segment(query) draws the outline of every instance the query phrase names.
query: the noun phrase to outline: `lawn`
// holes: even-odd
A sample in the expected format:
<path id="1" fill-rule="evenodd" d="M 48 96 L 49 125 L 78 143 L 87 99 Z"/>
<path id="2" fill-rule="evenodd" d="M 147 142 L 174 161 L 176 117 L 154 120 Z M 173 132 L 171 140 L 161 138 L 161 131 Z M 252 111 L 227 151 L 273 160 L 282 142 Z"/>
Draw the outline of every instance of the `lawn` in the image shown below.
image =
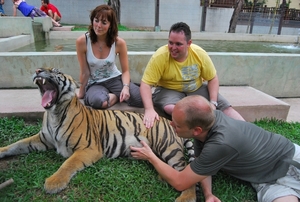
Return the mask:
<path id="1" fill-rule="evenodd" d="M 0 190 L 0 201 L 46 201 L 102 201 L 106 202 L 115 201 L 121 202 L 124 201 L 151 201 L 155 202 L 160 201 L 173 201 L 181 194 L 164 182 L 159 180 L 157 173 L 150 164 L 144 161 L 131 160 L 126 158 L 112 159 L 103 158 L 92 166 L 81 171 L 74 176 L 67 188 L 58 194 L 49 195 L 44 192 L 43 187 L 45 179 L 55 172 L 65 160 L 65 159 L 51 150 L 46 152 L 38 152 L 6 158 L 0 160 L 0 183 L 12 178 L 14 179 L 14 183 Z M 221 172 L 213 177 L 213 191 L 222 201 L 231 202 L 247 202 L 256 201 L 256 195 L 250 184 L 231 177 Z M 0 146 L 4 146 L 17 140 L 29 136 L 38 132 L 41 126 L 41 120 L 31 123 L 26 123 L 23 119 L 17 118 L 0 118 Z M 287 137 L 296 143 L 300 144 L 300 123 L 287 123 L 282 121 L 272 120 L 264 120 L 254 123 L 264 128 L 283 135 Z M 203 197 L 200 192 L 200 201 L 203 201 Z"/>

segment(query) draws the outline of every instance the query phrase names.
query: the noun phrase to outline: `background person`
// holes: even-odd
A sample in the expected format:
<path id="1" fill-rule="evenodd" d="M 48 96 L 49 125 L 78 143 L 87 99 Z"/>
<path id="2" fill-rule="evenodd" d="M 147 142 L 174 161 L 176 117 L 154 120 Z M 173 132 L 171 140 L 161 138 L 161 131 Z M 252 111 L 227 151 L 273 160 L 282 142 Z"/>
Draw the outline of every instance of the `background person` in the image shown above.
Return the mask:
<path id="1" fill-rule="evenodd" d="M 5 13 L 2 6 L 5 2 L 4 0 L 0 0 L 0 13 L 1 15 L 5 15 Z"/>
<path id="2" fill-rule="evenodd" d="M 200 47 L 192 43 L 191 36 L 191 32 L 189 27 L 186 23 L 180 22 L 171 26 L 169 33 L 168 45 L 163 46 L 158 49 L 151 58 L 146 67 L 141 82 L 140 90 L 145 110 L 144 123 L 147 128 L 152 127 L 155 120 L 160 119 L 154 108 L 155 106 L 159 111 L 167 113 L 166 115 L 170 116 L 176 103 L 184 97 L 195 94 L 201 95 L 210 100 L 211 104 L 214 108 L 222 111 L 227 115 L 235 119 L 244 120 L 240 114 L 232 108 L 230 104 L 224 97 L 219 94 L 219 80 L 213 63 L 207 53 Z M 157 86 L 152 96 L 151 86 Z M 207 84 L 203 83 L 203 79 L 207 81 Z"/>
<path id="3" fill-rule="evenodd" d="M 196 183 L 201 182 L 203 193 L 207 201 L 221 201 L 211 193 L 211 176 L 222 170 L 232 176 L 242 180 L 250 182 L 257 192 L 257 198 L 259 202 L 287 202 L 297 202 L 300 197 L 300 147 L 281 135 L 272 133 L 261 128 L 252 123 L 233 119 L 225 115 L 221 112 L 213 109 L 209 102 L 202 96 L 195 95 L 188 96 L 177 102 L 172 114 L 172 120 L 171 124 L 179 137 L 190 138 L 194 138 L 195 152 L 196 158 L 183 171 L 177 171 L 157 158 L 148 145 L 142 140 L 143 148 L 131 147 L 131 154 L 134 158 L 148 160 L 155 168 L 162 177 L 177 190 L 184 190 Z"/>
<path id="4" fill-rule="evenodd" d="M 44 12 L 55 21 L 58 22 L 61 20 L 61 15 L 57 7 L 49 2 L 49 0 L 42 0 L 41 3 L 42 4 L 40 10 L 42 10 Z"/>
<path id="5" fill-rule="evenodd" d="M 47 17 L 47 14 L 39 9 L 31 5 L 27 4 L 25 0 L 12 0 L 13 4 L 13 16 L 17 16 L 17 10 L 18 10 L 26 17 L 31 17 L 33 19 L 35 17 Z M 51 19 L 54 26 L 60 26 L 60 24 L 55 21 L 52 19 Z"/>
<path id="6" fill-rule="evenodd" d="M 138 86 L 130 82 L 130 76 L 126 43 L 122 38 L 118 37 L 118 32 L 117 19 L 114 11 L 109 5 L 100 5 L 91 12 L 90 19 L 91 24 L 90 24 L 88 33 L 81 36 L 76 40 L 76 45 L 77 55 L 80 67 L 80 81 L 81 85 L 79 90 L 78 97 L 84 99 L 85 104 L 97 109 L 107 108 L 114 105 L 116 103 L 125 101 L 129 105 L 138 107 L 142 107 L 142 102 Z M 118 69 L 115 63 L 117 53 L 121 64 L 122 74 Z"/>

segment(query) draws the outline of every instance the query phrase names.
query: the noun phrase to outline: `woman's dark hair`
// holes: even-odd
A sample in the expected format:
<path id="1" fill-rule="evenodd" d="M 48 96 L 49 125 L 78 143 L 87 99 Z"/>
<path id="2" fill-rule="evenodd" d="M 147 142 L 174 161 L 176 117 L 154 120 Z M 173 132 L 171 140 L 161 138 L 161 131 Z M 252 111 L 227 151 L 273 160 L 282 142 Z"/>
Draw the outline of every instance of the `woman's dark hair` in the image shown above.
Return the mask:
<path id="1" fill-rule="evenodd" d="M 191 32 L 190 28 L 186 23 L 182 22 L 178 22 L 174 24 L 173 24 L 170 29 L 169 34 L 169 36 L 171 32 L 175 32 L 177 33 L 183 31 L 185 35 L 187 43 L 190 39 L 191 41 Z"/>
<path id="2" fill-rule="evenodd" d="M 92 9 L 90 16 L 90 20 L 91 24 L 90 24 L 88 29 L 92 43 L 96 43 L 97 41 L 97 36 L 94 30 L 93 29 L 93 24 L 94 18 L 99 18 L 97 19 L 101 20 L 105 19 L 110 22 L 110 27 L 108 30 L 107 36 L 106 39 L 106 44 L 109 48 L 116 40 L 118 35 L 118 28 L 116 15 L 114 11 L 111 6 L 105 5 L 99 5 L 101 6 L 97 6 L 93 11 Z"/>

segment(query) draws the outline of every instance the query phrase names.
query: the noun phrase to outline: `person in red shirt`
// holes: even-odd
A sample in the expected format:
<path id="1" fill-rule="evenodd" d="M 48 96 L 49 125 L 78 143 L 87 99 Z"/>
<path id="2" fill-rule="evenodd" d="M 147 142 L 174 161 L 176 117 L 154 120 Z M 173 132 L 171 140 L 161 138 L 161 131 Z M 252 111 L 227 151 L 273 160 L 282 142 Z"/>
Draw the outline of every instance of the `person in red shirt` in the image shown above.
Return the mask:
<path id="1" fill-rule="evenodd" d="M 59 11 L 56 6 L 50 3 L 49 0 L 41 0 L 41 5 L 42 3 L 40 10 L 44 11 L 47 15 L 57 22 L 59 22 L 60 21 L 62 16 L 61 15 Z M 60 23 L 59 26 L 61 26 Z M 55 24 L 54 26 L 56 26 Z"/>

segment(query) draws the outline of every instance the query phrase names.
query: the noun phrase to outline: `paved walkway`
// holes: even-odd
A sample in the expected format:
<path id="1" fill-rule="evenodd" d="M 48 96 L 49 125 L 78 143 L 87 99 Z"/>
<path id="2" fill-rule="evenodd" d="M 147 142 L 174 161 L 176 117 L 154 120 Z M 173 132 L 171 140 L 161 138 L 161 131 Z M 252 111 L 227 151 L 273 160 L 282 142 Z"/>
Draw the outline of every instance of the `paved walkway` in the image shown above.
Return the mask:
<path id="1" fill-rule="evenodd" d="M 288 122 L 299 122 L 300 124 L 300 98 L 287 98 L 283 99 L 279 99 L 285 102 L 290 105 L 290 108 L 287 119 Z"/>
<path id="2" fill-rule="evenodd" d="M 0 90 L 0 117 L 9 116 L 7 117 L 15 116 L 19 116 L 24 117 L 30 119 L 35 119 L 38 117 L 42 117 L 44 110 L 41 104 L 41 98 L 38 89 L 24 89 L 20 90 L 16 89 L 17 90 Z M 266 114 L 272 105 L 272 104 L 265 101 L 263 97 L 257 96 L 249 95 L 245 98 L 236 99 L 232 100 L 232 97 L 239 97 L 236 95 L 234 95 L 234 92 L 227 92 L 221 87 L 220 91 L 227 96 L 229 101 L 233 104 L 233 106 L 237 108 L 242 106 L 245 100 L 253 104 L 265 102 L 266 106 L 270 105 L 269 109 L 262 106 L 261 111 L 264 111 Z M 300 122 L 300 98 L 287 98 L 285 99 L 279 99 L 282 101 L 290 105 L 290 109 L 287 118 L 288 122 Z M 121 106 L 123 110 L 127 110 L 128 105 L 124 104 L 125 105 Z M 248 94 L 252 93 L 248 90 Z M 251 112 L 254 110 L 252 108 Z M 138 108 L 142 110 L 144 109 Z"/>

